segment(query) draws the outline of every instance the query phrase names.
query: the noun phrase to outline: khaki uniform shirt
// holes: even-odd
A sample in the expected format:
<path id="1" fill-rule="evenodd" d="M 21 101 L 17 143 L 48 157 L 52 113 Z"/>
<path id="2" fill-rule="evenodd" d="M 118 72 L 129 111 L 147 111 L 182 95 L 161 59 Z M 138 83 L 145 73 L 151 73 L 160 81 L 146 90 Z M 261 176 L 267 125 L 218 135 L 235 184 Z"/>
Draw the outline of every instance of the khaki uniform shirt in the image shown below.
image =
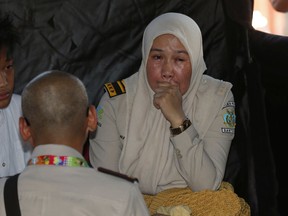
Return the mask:
<path id="1" fill-rule="evenodd" d="M 22 216 L 49 216 L 53 215 L 66 216 L 119 216 L 148 216 L 149 214 L 142 195 L 139 190 L 137 183 L 133 183 L 118 177 L 99 172 L 89 167 L 75 167 L 48 165 L 30 165 L 20 174 L 18 182 L 18 191 Z M 78 152 L 73 149 L 66 146 L 56 145 L 37 146 L 33 153 L 32 157 L 40 155 L 66 155 L 83 158 Z M 3 197 L 3 188 L 6 179 L 0 179 L 0 216 L 6 216 Z"/>
<path id="2" fill-rule="evenodd" d="M 232 140 L 234 136 L 235 118 L 234 111 L 235 107 L 233 95 L 226 83 L 219 85 L 220 81 L 204 76 L 201 82 L 197 96 L 199 109 L 196 108 L 191 119 L 192 125 L 182 133 L 174 137 L 170 137 L 169 150 L 164 169 L 159 170 L 161 174 L 155 185 L 150 185 L 151 188 L 156 188 L 154 194 L 167 189 L 176 187 L 181 188 L 189 186 L 193 191 L 197 191 L 209 188 L 214 189 L 218 189 L 222 181 L 224 175 L 227 158 Z M 125 130 L 127 130 L 126 119 L 127 111 L 126 100 L 127 94 L 121 94 L 110 98 L 107 92 L 101 100 L 97 108 L 98 118 L 98 127 L 96 137 L 90 140 L 90 151 L 89 155 L 91 164 L 95 167 L 102 166 L 119 172 L 119 160 L 124 148 Z M 129 174 L 139 179 L 139 185 L 143 194 L 148 192 L 141 185 L 147 186 L 146 178 L 151 178 L 151 173 L 147 172 L 142 179 L 136 174 Z M 139 164 L 145 167 L 146 160 L 153 160 L 148 153 L 154 150 L 150 149 L 144 156 L 142 152 L 139 152 Z M 201 136 L 195 127 L 196 123 L 201 126 L 203 132 Z M 126 148 L 133 148 L 133 143 L 128 143 Z M 138 168 L 135 172 L 142 172 Z M 151 189 L 149 193 L 155 189 Z"/>

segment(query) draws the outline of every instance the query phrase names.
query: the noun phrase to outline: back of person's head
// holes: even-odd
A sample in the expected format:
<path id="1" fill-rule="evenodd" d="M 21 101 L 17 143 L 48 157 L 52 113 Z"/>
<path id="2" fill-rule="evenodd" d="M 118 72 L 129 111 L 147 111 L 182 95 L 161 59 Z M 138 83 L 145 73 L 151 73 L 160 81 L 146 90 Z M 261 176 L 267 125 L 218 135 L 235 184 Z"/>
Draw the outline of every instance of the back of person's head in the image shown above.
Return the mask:
<path id="1" fill-rule="evenodd" d="M 20 42 L 20 38 L 17 30 L 13 23 L 12 17 L 9 13 L 1 14 L 0 12 L 0 50 L 5 47 L 6 49 L 7 47 L 7 55 L 8 59 L 12 58 L 13 53 L 16 43 L 18 43 Z"/>
<path id="2" fill-rule="evenodd" d="M 31 135 L 35 142 L 34 144 L 43 144 L 59 142 L 63 143 L 79 139 L 85 139 L 85 137 L 88 133 L 89 124 L 88 117 L 90 109 L 86 89 L 83 83 L 75 76 L 66 72 L 58 71 L 49 71 L 42 73 L 29 82 L 22 92 L 22 107 L 23 115 L 27 124 L 31 129 Z"/>

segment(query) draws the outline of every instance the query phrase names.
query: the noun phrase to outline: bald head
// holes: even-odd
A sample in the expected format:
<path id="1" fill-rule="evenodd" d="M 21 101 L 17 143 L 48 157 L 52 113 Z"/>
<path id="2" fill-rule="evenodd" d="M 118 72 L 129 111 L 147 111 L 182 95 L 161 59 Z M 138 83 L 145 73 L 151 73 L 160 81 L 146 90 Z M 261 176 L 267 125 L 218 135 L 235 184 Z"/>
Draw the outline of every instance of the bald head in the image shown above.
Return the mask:
<path id="1" fill-rule="evenodd" d="M 35 136 L 44 136 L 51 138 L 59 136 L 67 137 L 78 136 L 85 131 L 85 124 L 87 124 L 88 106 L 89 108 L 88 98 L 84 84 L 76 77 L 68 73 L 59 71 L 49 71 L 41 74 L 28 83 L 22 93 L 22 104 L 23 116 L 25 117 Z"/>

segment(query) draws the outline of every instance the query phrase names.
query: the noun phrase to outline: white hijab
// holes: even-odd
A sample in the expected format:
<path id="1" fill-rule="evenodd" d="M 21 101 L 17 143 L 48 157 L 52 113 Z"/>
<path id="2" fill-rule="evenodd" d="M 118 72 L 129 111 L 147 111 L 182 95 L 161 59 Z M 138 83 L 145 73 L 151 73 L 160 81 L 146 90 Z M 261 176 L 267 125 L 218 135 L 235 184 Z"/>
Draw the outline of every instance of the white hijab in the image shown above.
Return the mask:
<path id="1" fill-rule="evenodd" d="M 186 115 L 192 120 L 193 101 L 203 74 L 206 69 L 206 66 L 203 58 L 202 37 L 201 32 L 197 24 L 189 17 L 182 14 L 170 12 L 159 16 L 150 23 L 145 30 L 142 43 L 142 60 L 140 68 L 138 72 L 125 80 L 127 99 L 127 120 L 126 124 L 127 128 L 125 141 L 120 159 L 119 170 L 129 175 L 137 177 L 140 181 L 140 186 L 141 190 L 150 193 L 155 193 L 158 182 L 168 157 L 173 157 L 173 147 L 170 142 L 169 122 L 164 117 L 160 110 L 156 109 L 153 104 L 153 97 L 154 93 L 148 84 L 146 66 L 148 56 L 154 39 L 160 35 L 165 34 L 172 34 L 178 38 L 187 50 L 192 64 L 192 74 L 189 88 L 183 97 L 183 108 Z"/>

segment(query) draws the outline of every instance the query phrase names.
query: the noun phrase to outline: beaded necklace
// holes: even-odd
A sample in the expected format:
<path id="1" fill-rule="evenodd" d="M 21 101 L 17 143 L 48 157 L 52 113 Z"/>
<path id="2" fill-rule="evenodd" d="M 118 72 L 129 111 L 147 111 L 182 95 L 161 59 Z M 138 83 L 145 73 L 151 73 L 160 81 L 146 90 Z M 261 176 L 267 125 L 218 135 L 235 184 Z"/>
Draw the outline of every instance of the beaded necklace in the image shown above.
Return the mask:
<path id="1" fill-rule="evenodd" d="M 78 167 L 89 167 L 89 166 L 86 160 L 81 158 L 69 156 L 62 156 L 46 155 L 42 155 L 31 159 L 30 160 L 28 163 L 28 165 L 52 165 L 59 166 Z"/>

